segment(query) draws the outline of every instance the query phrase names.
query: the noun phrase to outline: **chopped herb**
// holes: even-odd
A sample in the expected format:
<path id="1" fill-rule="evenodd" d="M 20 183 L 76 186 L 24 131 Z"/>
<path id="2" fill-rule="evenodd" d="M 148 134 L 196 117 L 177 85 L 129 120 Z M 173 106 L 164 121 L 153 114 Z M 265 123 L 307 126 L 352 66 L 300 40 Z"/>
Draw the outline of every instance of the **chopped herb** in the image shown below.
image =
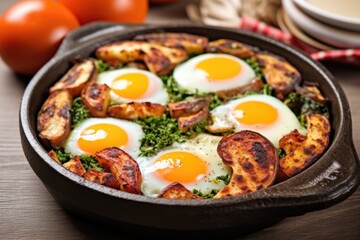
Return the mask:
<path id="1" fill-rule="evenodd" d="M 290 92 L 292 93 L 289 93 L 284 101 L 284 104 L 288 106 L 295 114 L 295 115 L 299 116 L 301 114 L 301 110 L 303 103 L 302 99 L 301 94 L 294 92 Z"/>
<path id="2" fill-rule="evenodd" d="M 273 89 L 269 84 L 265 84 L 263 88 L 262 94 L 263 93 L 265 95 L 273 95 Z"/>
<path id="3" fill-rule="evenodd" d="M 182 134 L 188 137 L 194 136 L 195 134 L 207 131 L 205 129 L 205 128 L 208 124 L 208 122 L 206 121 L 202 121 L 204 122 L 201 122 L 195 125 L 194 127 L 190 129 L 185 133 Z"/>
<path id="4" fill-rule="evenodd" d="M 327 116 L 329 116 L 329 110 L 326 104 L 323 104 L 307 98 L 302 97 L 303 105 L 301 110 L 302 114 L 318 113 Z"/>
<path id="5" fill-rule="evenodd" d="M 54 149 L 56 154 L 58 158 L 61 163 L 62 164 L 68 162 L 72 157 L 73 156 L 69 153 L 66 153 L 64 149 L 62 148 L 56 148 Z"/>
<path id="6" fill-rule="evenodd" d="M 182 89 L 181 88 L 175 80 L 173 76 L 162 76 L 161 78 L 169 95 L 169 101 L 172 102 L 176 102 L 181 101 L 185 99 L 190 96 L 191 96 L 195 95 L 190 93 L 186 90 Z"/>
<path id="7" fill-rule="evenodd" d="M 218 190 L 212 189 L 209 193 L 205 194 L 200 191 L 201 190 L 194 189 L 193 188 L 192 193 L 205 198 L 213 198 L 218 192 Z"/>
<path id="8" fill-rule="evenodd" d="M 285 151 L 281 148 L 278 148 L 278 158 L 280 159 L 286 156 L 286 155 Z"/>
<path id="9" fill-rule="evenodd" d="M 261 69 L 259 62 L 255 60 L 250 58 L 247 58 L 243 60 L 252 68 L 255 73 L 256 76 L 261 79 L 265 76 L 264 75 Z"/>
<path id="10" fill-rule="evenodd" d="M 219 181 L 223 181 L 225 185 L 227 185 L 231 182 L 230 181 L 231 178 L 229 174 L 225 174 L 227 175 L 224 175 L 216 177 L 216 180 Z"/>
<path id="11" fill-rule="evenodd" d="M 80 155 L 80 159 L 83 165 L 87 172 L 88 171 L 92 169 L 95 169 L 99 171 L 105 171 L 105 169 L 100 166 L 98 162 L 94 156 L 86 155 Z"/>
<path id="12" fill-rule="evenodd" d="M 102 60 L 98 59 L 99 60 L 96 60 L 95 64 L 97 68 L 98 72 L 98 73 L 102 73 L 103 72 L 111 69 L 111 68 L 107 63 Z"/>
<path id="13" fill-rule="evenodd" d="M 89 111 L 86 109 L 81 100 L 81 97 L 78 97 L 73 100 L 72 107 L 70 110 L 71 115 L 72 119 L 72 128 L 73 128 L 78 125 L 78 124 L 84 120 L 89 117 Z"/>

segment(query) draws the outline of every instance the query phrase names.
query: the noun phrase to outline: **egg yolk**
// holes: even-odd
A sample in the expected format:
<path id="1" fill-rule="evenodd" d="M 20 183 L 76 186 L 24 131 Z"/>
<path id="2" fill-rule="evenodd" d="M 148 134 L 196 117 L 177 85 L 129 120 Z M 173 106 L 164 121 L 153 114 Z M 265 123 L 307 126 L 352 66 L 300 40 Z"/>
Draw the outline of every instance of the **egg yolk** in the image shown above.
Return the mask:
<path id="1" fill-rule="evenodd" d="M 201 70 L 207 74 L 207 78 L 211 81 L 216 81 L 227 80 L 236 76 L 241 73 L 242 69 L 242 67 L 240 63 L 235 60 L 230 58 L 222 57 L 217 57 L 213 58 L 210 58 L 203 60 L 196 65 L 196 69 L 197 69 Z"/>
<path id="2" fill-rule="evenodd" d="M 81 150 L 87 153 L 91 154 L 95 154 L 99 150 L 110 147 L 121 147 L 125 146 L 128 142 L 128 136 L 126 132 L 121 128 L 115 125 L 109 124 L 97 124 L 91 126 L 87 128 L 82 131 L 78 140 L 78 145 Z"/>
<path id="3" fill-rule="evenodd" d="M 235 107 L 234 111 L 234 115 L 238 122 L 248 125 L 261 124 L 271 124 L 275 122 L 277 120 L 278 116 L 278 111 L 273 106 L 269 105 L 266 103 L 258 101 L 249 101 L 241 103 Z"/>
<path id="4" fill-rule="evenodd" d="M 112 83 L 111 90 L 121 97 L 135 100 L 140 98 L 147 92 L 149 85 L 149 81 L 148 77 L 144 74 L 140 73 L 128 73 L 117 77 Z"/>
<path id="5" fill-rule="evenodd" d="M 207 170 L 207 166 L 203 159 L 194 154 L 189 152 L 179 151 L 174 151 L 172 152 L 166 153 L 161 156 L 154 162 L 154 166 L 156 170 L 156 172 L 160 178 L 170 182 L 189 183 L 198 181 L 204 177 L 205 177 Z"/>

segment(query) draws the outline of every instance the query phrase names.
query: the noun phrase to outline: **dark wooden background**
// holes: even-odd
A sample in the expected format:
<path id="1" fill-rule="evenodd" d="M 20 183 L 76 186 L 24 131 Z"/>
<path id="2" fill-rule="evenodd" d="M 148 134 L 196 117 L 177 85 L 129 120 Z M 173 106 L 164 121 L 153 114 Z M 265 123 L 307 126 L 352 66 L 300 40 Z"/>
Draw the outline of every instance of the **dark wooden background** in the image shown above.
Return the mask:
<path id="1" fill-rule="evenodd" d="M 0 59 L 0 239 L 87 239 L 92 238 L 129 239 L 129 237 L 123 237 L 121 233 L 116 231 L 110 231 L 105 228 L 90 224 L 70 215 L 60 208 L 47 191 L 30 167 L 22 151 L 19 135 L 18 118 L 18 113 L 20 101 L 27 82 L 23 79 L 13 74 Z M 324 210 L 309 213 L 302 216 L 288 218 L 264 230 L 243 237 L 242 239 L 335 239 L 360 239 L 360 188 L 352 196 L 340 203 Z M 326 66 L 341 84 L 347 95 L 352 110 L 354 143 L 359 154 L 360 151 L 360 66 L 351 66 L 340 64 L 326 64 Z M 188 22 L 184 9 L 187 1 L 181 0 L 177 4 L 159 7 L 151 7 L 147 23 L 162 23 L 166 20 Z M 1 13 L 16 0 L 0 1 L 0 13 Z"/>

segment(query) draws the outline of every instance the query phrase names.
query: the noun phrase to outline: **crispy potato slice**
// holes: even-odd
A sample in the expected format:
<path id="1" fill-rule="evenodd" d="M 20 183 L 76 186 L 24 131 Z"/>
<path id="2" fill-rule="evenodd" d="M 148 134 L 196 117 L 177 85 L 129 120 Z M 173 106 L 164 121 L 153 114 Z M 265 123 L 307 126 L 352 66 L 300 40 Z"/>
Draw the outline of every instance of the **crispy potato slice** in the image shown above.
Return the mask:
<path id="1" fill-rule="evenodd" d="M 183 117 L 179 117 L 178 120 L 178 126 L 181 132 L 186 132 L 188 131 L 192 128 L 196 126 L 196 124 L 200 123 L 206 120 L 207 120 L 209 113 L 209 109 L 207 108 L 205 108 L 199 111 L 199 112 L 189 116 Z"/>
<path id="2" fill-rule="evenodd" d="M 254 55 L 254 48 L 250 46 L 240 42 L 228 39 L 217 39 L 219 40 L 211 41 L 208 45 L 206 51 L 210 53 L 224 53 L 236 56 L 242 58 L 246 58 L 250 57 Z"/>
<path id="3" fill-rule="evenodd" d="M 284 59 L 279 56 L 266 52 L 256 53 L 255 56 L 256 60 L 258 61 L 264 74 L 266 80 L 269 85 L 274 89 L 276 97 L 282 100 L 286 97 L 286 95 L 295 89 L 295 86 L 300 84 L 301 80 L 301 76 L 297 69 L 295 68 Z"/>
<path id="4" fill-rule="evenodd" d="M 162 75 L 171 72 L 176 65 L 182 62 L 188 58 L 188 54 L 184 49 L 178 48 L 171 48 L 162 46 L 158 44 L 151 43 L 139 41 L 121 41 L 102 46 L 96 50 L 96 56 L 101 59 L 105 61 L 109 64 L 113 66 L 117 66 L 121 63 L 125 62 L 144 61 L 148 69 L 152 72 L 158 75 Z"/>
<path id="5" fill-rule="evenodd" d="M 280 139 L 279 143 L 279 147 L 283 149 L 287 155 L 279 160 L 280 164 L 279 173 L 277 177 L 277 181 L 282 181 L 296 175 L 317 161 L 327 148 L 329 144 L 330 134 L 331 129 L 330 127 L 330 123 L 327 117 L 319 114 L 311 114 L 307 116 L 307 136 L 299 136 L 299 134 L 295 132 L 292 132 Z"/>
<path id="6" fill-rule="evenodd" d="M 278 159 L 277 150 L 269 140 L 260 134 L 249 130 L 245 130 L 223 137 L 218 146 L 218 153 L 225 164 L 231 167 L 233 172 L 229 184 L 221 189 L 215 196 L 214 198 L 220 198 L 230 196 L 235 196 L 267 188 L 269 186 L 274 182 L 278 168 Z"/>
<path id="7" fill-rule="evenodd" d="M 76 156 L 67 162 L 63 164 L 64 167 L 74 173 L 80 176 L 82 176 L 84 175 L 86 171 L 83 165 L 82 164 L 79 156 Z"/>
<path id="8" fill-rule="evenodd" d="M 207 96 L 205 97 L 195 98 L 178 102 L 170 103 L 168 103 L 168 107 L 172 118 L 176 118 L 189 116 L 199 112 L 201 110 L 205 108 L 209 108 L 210 102 L 210 98 L 211 97 Z"/>
<path id="9" fill-rule="evenodd" d="M 307 98 L 311 99 L 315 101 L 323 104 L 327 102 L 328 100 L 323 96 L 321 92 L 318 88 L 316 83 L 304 83 L 302 87 L 298 86 L 296 86 L 296 92 Z"/>
<path id="10" fill-rule="evenodd" d="M 125 191 L 130 193 L 141 194 L 141 188 L 142 176 L 138 164 L 132 157 L 122 150 L 113 146 L 112 148 L 106 148 L 97 152 L 95 154 L 100 166 L 101 166 L 108 170 L 115 175 L 120 185 L 120 190 Z"/>
<path id="11" fill-rule="evenodd" d="M 91 169 L 84 174 L 83 177 L 88 180 L 105 186 L 116 189 L 119 189 L 120 187 L 119 183 L 114 174 L 107 172 L 105 172 L 99 171 L 95 169 Z"/>
<path id="12" fill-rule="evenodd" d="M 50 150 L 48 153 L 48 155 L 58 163 L 61 164 L 61 163 L 55 151 L 54 150 Z"/>
<path id="13" fill-rule="evenodd" d="M 188 53 L 193 54 L 200 54 L 204 52 L 206 47 L 208 43 L 208 38 L 201 36 L 185 33 L 171 33 L 154 33 L 137 35 L 134 39 L 136 40 L 145 41 L 162 45 L 168 47 L 180 47 L 185 48 Z"/>
<path id="14" fill-rule="evenodd" d="M 177 182 L 175 182 L 170 184 L 166 187 L 159 193 L 157 197 L 159 198 L 174 199 L 202 199 L 204 198 L 193 193 L 184 186 L 181 184 Z"/>
<path id="15" fill-rule="evenodd" d="M 96 80 L 97 74 L 97 69 L 95 63 L 93 59 L 88 59 L 76 64 L 57 82 L 50 88 L 50 94 L 58 90 L 64 89 L 68 89 L 71 95 L 74 97 L 80 96 L 82 90 L 88 82 Z"/>
<path id="16" fill-rule="evenodd" d="M 58 90 L 60 91 L 53 92 L 47 99 L 43 105 L 38 115 L 37 124 L 37 129 L 39 132 L 39 136 L 45 145 L 50 145 L 56 147 L 60 147 L 64 142 L 68 136 L 70 132 L 71 126 L 71 121 L 70 112 L 72 101 L 72 96 L 68 90 Z"/>
<path id="17" fill-rule="evenodd" d="M 244 93 L 247 91 L 259 92 L 263 89 L 264 85 L 261 79 L 255 78 L 249 83 L 243 86 L 238 87 L 226 90 L 223 90 L 215 92 L 216 95 L 221 99 L 226 101 L 231 99 Z"/>
<path id="18" fill-rule="evenodd" d="M 85 108 L 89 110 L 91 116 L 96 117 L 105 117 L 107 116 L 107 112 L 108 106 L 111 100 L 110 94 L 111 88 L 109 87 L 105 84 L 101 84 L 97 82 L 91 82 L 86 85 L 81 94 L 82 102 L 84 104 Z"/>
<path id="19" fill-rule="evenodd" d="M 149 117 L 160 116 L 164 114 L 166 109 L 165 108 L 165 107 L 160 104 L 148 102 L 132 102 L 128 103 L 120 104 L 110 106 L 108 109 L 108 116 L 124 119 L 131 120 L 141 119 Z"/>

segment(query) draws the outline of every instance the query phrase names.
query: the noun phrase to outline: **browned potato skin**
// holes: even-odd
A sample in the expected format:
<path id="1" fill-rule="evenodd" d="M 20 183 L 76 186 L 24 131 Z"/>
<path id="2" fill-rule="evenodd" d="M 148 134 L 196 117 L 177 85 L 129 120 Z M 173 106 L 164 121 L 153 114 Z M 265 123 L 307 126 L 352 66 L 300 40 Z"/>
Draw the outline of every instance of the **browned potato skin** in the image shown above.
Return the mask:
<path id="1" fill-rule="evenodd" d="M 106 117 L 107 115 L 107 111 L 109 104 L 111 100 L 110 93 L 111 89 L 107 85 L 98 83 L 99 82 L 91 82 L 86 85 L 81 94 L 82 100 L 83 105 L 84 104 L 85 108 L 89 110 L 91 116 L 96 117 Z"/>
<path id="2" fill-rule="evenodd" d="M 120 187 L 119 183 L 116 178 L 114 174 L 107 172 L 105 172 L 99 171 L 95 169 L 91 169 L 84 174 L 83 177 L 88 180 L 114 189 L 119 189 Z"/>
<path id="3" fill-rule="evenodd" d="M 84 175 L 86 171 L 82 164 L 79 156 L 76 156 L 70 160 L 62 165 L 64 166 L 64 167 L 74 173 L 80 176 L 82 176 Z"/>
<path id="4" fill-rule="evenodd" d="M 206 120 L 207 120 L 209 114 L 209 110 L 208 108 L 204 108 L 197 113 L 189 116 L 183 117 L 179 117 L 178 120 L 178 126 L 181 132 L 186 132 L 190 130 L 191 128 L 195 127 L 195 125 Z"/>
<path id="5" fill-rule="evenodd" d="M 70 93 L 74 98 L 80 96 L 82 90 L 88 82 L 95 81 L 97 76 L 97 69 L 95 63 L 93 59 L 87 59 L 82 62 L 75 64 L 55 85 L 50 88 L 50 94 L 57 90 L 68 89 Z"/>
<path id="6" fill-rule="evenodd" d="M 269 140 L 260 134 L 249 130 L 245 130 L 223 137 L 218 146 L 218 153 L 224 163 L 232 168 L 233 173 L 229 184 L 223 188 L 216 194 L 214 198 L 219 198 L 231 196 L 235 196 L 267 188 L 269 186 L 274 182 L 278 167 L 278 159 L 277 150 Z"/>
<path id="7" fill-rule="evenodd" d="M 296 175 L 316 162 L 328 147 L 330 139 L 330 124 L 328 118 L 322 115 L 318 114 L 311 114 L 307 116 L 307 130 L 308 132 L 306 137 L 299 134 L 295 132 L 292 132 L 280 139 L 279 143 L 279 147 L 283 149 L 288 154 L 284 157 L 279 160 L 280 167 L 279 172 L 277 178 L 277 183 L 285 180 Z"/>
<path id="8" fill-rule="evenodd" d="M 249 83 L 243 86 L 238 87 L 226 90 L 223 90 L 215 92 L 216 95 L 221 99 L 226 101 L 231 99 L 242 94 L 247 91 L 250 91 L 259 92 L 263 89 L 264 85 L 261 79 L 255 78 Z"/>
<path id="9" fill-rule="evenodd" d="M 255 59 L 259 62 L 263 72 L 266 80 L 269 85 L 274 89 L 276 97 L 282 100 L 286 97 L 286 95 L 295 89 L 295 86 L 299 85 L 301 81 L 301 76 L 297 69 L 296 69 L 291 65 L 284 59 L 279 56 L 274 55 L 270 53 L 263 52 L 255 54 Z"/>
<path id="10" fill-rule="evenodd" d="M 199 112 L 201 110 L 205 108 L 209 108 L 210 102 L 210 98 L 211 97 L 207 96 L 205 97 L 195 98 L 178 102 L 170 103 L 168 105 L 169 110 L 172 118 L 176 118 L 189 116 Z"/>
<path id="11" fill-rule="evenodd" d="M 219 40 L 211 41 L 208 45 L 206 51 L 210 53 L 224 53 L 236 56 L 242 58 L 246 58 L 250 57 L 254 55 L 254 49 L 250 46 L 237 41 L 232 40 L 228 39 L 217 39 Z"/>
<path id="12" fill-rule="evenodd" d="M 96 56 L 111 65 L 116 67 L 121 63 L 139 61 L 143 61 L 146 65 L 149 70 L 155 74 L 159 75 L 163 75 L 171 72 L 176 65 L 184 61 L 189 57 L 185 49 L 177 48 L 170 48 L 162 46 L 158 44 L 139 41 L 121 41 L 102 46 L 96 50 Z"/>
<path id="13" fill-rule="evenodd" d="M 296 92 L 307 98 L 308 98 L 320 103 L 326 103 L 328 100 L 323 96 L 321 92 L 315 84 L 311 83 L 304 83 L 302 87 L 298 86 L 296 86 Z"/>
<path id="14" fill-rule="evenodd" d="M 133 40 L 148 41 L 146 42 L 156 43 L 168 47 L 180 47 L 185 48 L 188 53 L 193 54 L 200 54 L 204 52 L 208 43 L 208 38 L 201 36 L 185 33 L 152 33 L 148 34 L 137 35 Z"/>
<path id="15" fill-rule="evenodd" d="M 108 115 L 109 116 L 122 119 L 132 120 L 141 119 L 149 117 L 160 116 L 164 114 L 166 110 L 165 107 L 160 104 L 148 102 L 129 102 L 131 103 L 119 104 L 110 106 L 107 113 Z"/>
<path id="16" fill-rule="evenodd" d="M 175 182 L 170 184 L 161 191 L 157 197 L 159 198 L 174 199 L 204 199 L 204 198 L 193 193 L 184 186 L 181 184 L 177 182 Z"/>
<path id="17" fill-rule="evenodd" d="M 53 92 L 47 99 L 43 105 L 38 115 L 37 124 L 37 129 L 39 132 L 39 136 L 45 145 L 50 145 L 56 147 L 60 147 L 64 142 L 70 133 L 71 126 L 71 122 L 70 111 L 72 103 L 72 96 L 68 90 L 58 90 L 60 91 Z"/>
<path id="18" fill-rule="evenodd" d="M 141 188 L 142 176 L 139 167 L 137 163 L 132 157 L 122 150 L 113 146 L 112 148 L 108 148 L 98 151 L 95 155 L 99 163 L 99 165 L 110 171 L 111 173 L 115 175 L 118 181 L 120 186 L 120 190 L 131 193 L 137 194 L 141 194 Z"/>
<path id="19" fill-rule="evenodd" d="M 57 155 L 55 151 L 54 150 L 50 150 L 48 153 L 48 155 L 58 163 L 61 164 L 60 160 L 59 160 Z"/>

